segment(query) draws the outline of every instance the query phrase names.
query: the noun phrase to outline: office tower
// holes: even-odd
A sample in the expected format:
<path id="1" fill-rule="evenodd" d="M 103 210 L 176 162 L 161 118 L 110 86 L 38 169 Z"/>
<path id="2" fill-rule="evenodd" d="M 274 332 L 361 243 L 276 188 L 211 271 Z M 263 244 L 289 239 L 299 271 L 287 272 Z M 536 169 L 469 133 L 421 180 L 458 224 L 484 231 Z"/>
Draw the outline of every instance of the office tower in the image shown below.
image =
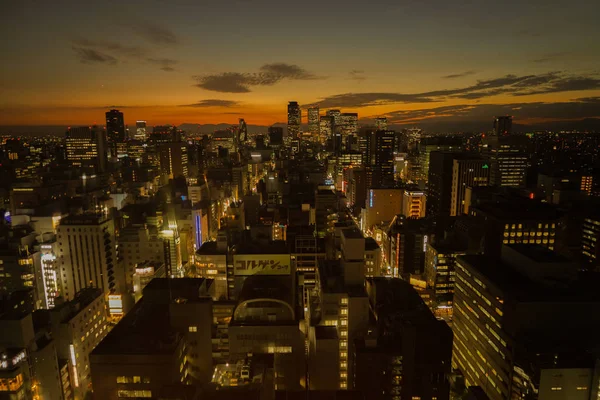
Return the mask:
<path id="1" fill-rule="evenodd" d="M 581 242 L 581 250 L 586 269 L 591 270 L 595 270 L 600 264 L 600 215 L 596 214 L 597 215 L 591 215 L 585 218 L 583 222 Z"/>
<path id="2" fill-rule="evenodd" d="M 322 238 L 325 234 L 329 215 L 338 212 L 338 198 L 336 193 L 332 190 L 322 189 L 318 189 L 315 194 L 315 216 L 317 232 L 318 232 Z"/>
<path id="3" fill-rule="evenodd" d="M 403 189 L 398 189 L 369 188 L 367 195 L 365 209 L 366 209 L 365 216 L 362 226 L 363 230 L 366 231 L 370 230 L 375 225 L 384 222 L 388 223 L 392 221 L 397 214 L 401 213 L 402 209 L 403 195 Z"/>
<path id="4" fill-rule="evenodd" d="M 111 157 L 117 157 L 118 153 L 117 152 L 118 143 L 122 143 L 126 140 L 124 119 L 123 117 L 123 113 L 118 110 L 114 109 L 106 112 L 106 126 L 107 138 L 111 153 Z"/>
<path id="5" fill-rule="evenodd" d="M 577 267 L 566 259 L 539 246 L 517 245 L 504 246 L 500 258 L 481 255 L 466 255 L 457 258 L 453 324 L 454 338 L 452 364 L 464 374 L 466 386 L 480 386 L 491 400 L 515 399 L 519 398 L 544 399 L 553 398 L 559 390 L 561 399 L 588 399 L 595 382 L 591 384 L 593 363 L 582 362 L 580 356 L 587 353 L 597 340 L 595 333 L 599 329 L 600 321 L 596 311 L 600 301 L 595 288 L 596 279 L 577 275 Z"/>
<path id="6" fill-rule="evenodd" d="M 536 244 L 554 251 L 558 243 L 557 233 L 561 231 L 564 224 L 564 217 L 562 212 L 554 206 L 546 203 L 542 203 L 527 199 L 511 199 L 513 200 L 483 202 L 475 206 L 471 206 L 470 215 L 482 218 L 485 222 L 485 254 L 492 255 L 498 255 L 502 244 L 508 245 L 517 244 Z"/>
<path id="7" fill-rule="evenodd" d="M 288 138 L 293 139 L 299 140 L 300 136 L 301 114 L 301 110 L 299 105 L 296 101 L 292 101 L 288 103 L 288 114 L 287 132 Z"/>
<path id="8" fill-rule="evenodd" d="M 279 127 L 272 126 L 268 128 L 269 144 L 272 147 L 277 148 L 282 146 L 283 144 L 283 128 Z"/>
<path id="9" fill-rule="evenodd" d="M 326 116 L 331 117 L 333 117 L 333 124 L 339 126 L 341 125 L 341 111 L 336 109 L 331 109 L 333 110 L 329 110 L 326 112 Z"/>
<path id="10" fill-rule="evenodd" d="M 375 122 L 375 129 L 378 130 L 387 130 L 387 118 L 385 117 L 376 117 Z"/>
<path id="11" fill-rule="evenodd" d="M 371 137 L 373 143 L 371 147 L 373 154 L 372 162 L 373 168 L 373 176 L 372 187 L 388 187 L 394 185 L 394 155 L 395 131 L 376 131 Z"/>
<path id="12" fill-rule="evenodd" d="M 387 232 L 387 239 L 384 243 L 384 253 L 391 269 L 391 275 L 394 277 L 401 277 L 407 280 L 411 274 L 422 274 L 424 270 L 425 253 L 427 244 L 432 236 L 434 231 L 434 226 L 432 221 L 423 218 L 419 219 L 409 219 L 400 214 L 395 217 L 392 221 Z"/>
<path id="13" fill-rule="evenodd" d="M 466 188 L 471 187 L 488 186 L 489 182 L 489 172 L 490 170 L 488 161 L 477 156 L 473 157 L 468 157 L 461 155 L 461 157 L 453 159 L 451 196 L 450 207 L 450 216 L 462 215 L 464 213 L 465 197 Z"/>
<path id="14" fill-rule="evenodd" d="M 147 128 L 146 121 L 140 120 L 141 121 L 136 121 L 136 132 L 133 139 L 141 141 L 146 141 L 147 139 Z"/>
<path id="15" fill-rule="evenodd" d="M 334 125 L 334 121 L 333 117 L 329 116 L 320 116 L 319 123 L 320 127 L 319 128 L 320 136 L 323 141 L 331 138 L 332 136 Z"/>
<path id="16" fill-rule="evenodd" d="M 413 175 L 413 181 L 422 181 L 427 182 L 428 178 L 430 163 L 430 154 L 435 151 L 440 151 L 461 152 L 463 148 L 463 137 L 457 136 L 437 136 L 435 137 L 429 137 L 420 139 L 417 145 L 417 151 L 418 165 Z"/>
<path id="17" fill-rule="evenodd" d="M 165 261 L 165 248 L 163 239 L 159 238 L 156 228 L 152 226 L 145 225 L 134 225 L 120 229 L 118 241 L 119 249 L 119 255 L 122 260 L 123 266 L 125 268 L 127 288 L 131 291 L 133 290 L 133 284 L 132 277 L 135 271 L 136 266 L 145 262 L 151 262 L 155 265 L 161 266 Z"/>
<path id="18" fill-rule="evenodd" d="M 168 175 L 169 179 L 173 179 L 179 177 L 188 177 L 188 163 L 187 148 L 185 142 L 174 142 L 170 143 L 159 145 L 160 160 L 161 172 L 162 172 Z"/>
<path id="19" fill-rule="evenodd" d="M 318 107 L 308 108 L 308 128 L 312 138 L 314 139 L 318 138 L 319 134 L 320 120 L 319 109 Z"/>
<path id="20" fill-rule="evenodd" d="M 105 171 L 106 165 L 106 132 L 96 126 L 91 127 L 87 127 L 69 128 L 66 133 L 65 146 L 67 160 L 71 166 L 79 168 L 88 173 L 101 173 Z"/>
<path id="21" fill-rule="evenodd" d="M 35 274 L 38 281 L 36 285 L 38 292 L 37 298 L 42 309 L 50 309 L 55 306 L 57 297 L 61 296 L 62 289 L 60 285 L 60 281 L 59 277 L 60 271 L 59 264 L 60 262 L 57 257 L 58 253 L 58 244 L 53 234 L 51 239 L 44 241 L 38 246 L 38 250 L 34 255 Z M 41 279 L 41 285 L 38 283 Z"/>
<path id="22" fill-rule="evenodd" d="M 455 279 L 455 261 L 458 256 L 466 254 L 466 248 L 458 244 L 443 243 L 437 244 L 428 243 L 426 248 L 424 273 L 428 288 L 433 289 L 433 299 L 438 308 L 435 311 L 437 316 L 438 310 L 446 310 L 445 314 L 451 315 L 452 309 L 452 301 L 454 293 Z"/>
<path id="23" fill-rule="evenodd" d="M 213 152 L 217 152 L 219 148 L 225 149 L 231 154 L 236 151 L 236 132 L 229 130 L 220 130 L 214 132 L 211 137 L 211 144 Z"/>
<path id="24" fill-rule="evenodd" d="M 423 191 L 415 190 L 404 190 L 403 194 L 402 205 L 402 214 L 408 218 L 416 219 L 425 217 L 426 201 L 426 197 Z"/>
<path id="25" fill-rule="evenodd" d="M 491 169 L 490 174 L 490 183 L 492 186 L 509 187 L 525 187 L 526 181 L 526 173 L 529 157 L 528 153 L 529 141 L 526 136 L 518 135 L 511 135 L 510 131 L 512 123 L 512 117 L 497 117 L 494 123 L 494 134 L 483 137 L 481 151 L 483 156 L 489 159 Z"/>
<path id="26" fill-rule="evenodd" d="M 116 293 L 123 289 L 124 281 L 124 276 L 117 265 L 117 256 L 114 223 L 111 219 L 105 217 L 86 215 L 73 215 L 61 219 L 61 222 L 57 229 L 57 235 L 60 265 L 60 272 L 59 276 L 63 290 L 62 296 L 67 300 L 74 299 L 77 293 L 83 289 L 91 286 L 101 289 L 105 296 Z"/>
<path id="27" fill-rule="evenodd" d="M 341 127 L 343 139 L 350 135 L 354 135 L 358 134 L 358 113 L 342 113 L 339 117 L 339 126 Z"/>
<path id="28" fill-rule="evenodd" d="M 50 313 L 50 323 L 53 337 L 56 342 L 56 348 L 58 359 L 67 363 L 69 384 L 74 399 L 83 399 L 90 390 L 91 384 L 90 362 L 89 355 L 108 333 L 109 329 L 106 310 L 106 301 L 103 291 L 97 288 L 85 288 L 78 292 L 72 300 L 56 306 Z"/>
<path id="29" fill-rule="evenodd" d="M 178 384 L 208 386 L 212 375 L 212 351 L 211 332 L 213 328 L 212 293 L 212 281 L 192 278 L 174 279 L 155 278 L 143 289 L 143 297 L 125 317 L 121 319 L 118 323 L 92 352 L 89 359 L 95 399 L 115 399 L 124 397 L 143 398 L 171 397 Z"/>
<path id="30" fill-rule="evenodd" d="M 153 126 L 152 132 L 149 136 L 148 139 L 150 143 L 156 145 L 164 143 L 173 142 L 177 142 L 181 141 L 181 132 L 176 126 L 168 125 L 161 126 Z"/>
<path id="31" fill-rule="evenodd" d="M 512 132 L 512 116 L 496 116 L 494 122 L 494 136 L 510 136 Z"/>
<path id="32" fill-rule="evenodd" d="M 448 379 L 452 350 L 452 332 L 444 321 L 438 321 L 429 311 L 418 294 L 410 284 L 400 279 L 378 278 L 368 278 L 365 284 L 376 322 L 376 328 L 366 336 L 356 341 L 355 356 L 355 388 L 361 391 L 365 397 L 373 400 L 404 399 L 426 399 L 449 400 L 450 389 Z"/>

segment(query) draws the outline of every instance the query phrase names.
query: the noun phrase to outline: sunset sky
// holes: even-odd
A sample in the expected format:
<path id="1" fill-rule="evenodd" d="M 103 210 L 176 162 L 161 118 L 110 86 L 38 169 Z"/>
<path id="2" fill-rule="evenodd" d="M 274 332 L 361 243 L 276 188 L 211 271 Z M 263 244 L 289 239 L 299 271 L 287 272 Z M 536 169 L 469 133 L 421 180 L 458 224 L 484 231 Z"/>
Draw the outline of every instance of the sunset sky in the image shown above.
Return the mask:
<path id="1" fill-rule="evenodd" d="M 211 123 L 234 123 L 243 116 L 249 124 L 267 125 L 285 121 L 287 101 L 294 100 L 305 106 L 312 104 L 358 113 L 362 119 L 386 114 L 391 121 L 400 123 L 430 120 L 485 118 L 495 114 L 512 113 L 520 123 L 600 117 L 600 2 L 587 0 L 507 0 L 439 1 L 373 0 L 369 1 L 309 0 L 298 2 L 275 0 L 142 0 L 114 1 L 70 0 L 43 1 L 23 0 L 3 3 L 0 27 L 2 58 L 0 65 L 0 125 L 61 125 L 102 123 L 108 106 L 121 108 L 129 125 L 142 118 L 150 124 Z"/>

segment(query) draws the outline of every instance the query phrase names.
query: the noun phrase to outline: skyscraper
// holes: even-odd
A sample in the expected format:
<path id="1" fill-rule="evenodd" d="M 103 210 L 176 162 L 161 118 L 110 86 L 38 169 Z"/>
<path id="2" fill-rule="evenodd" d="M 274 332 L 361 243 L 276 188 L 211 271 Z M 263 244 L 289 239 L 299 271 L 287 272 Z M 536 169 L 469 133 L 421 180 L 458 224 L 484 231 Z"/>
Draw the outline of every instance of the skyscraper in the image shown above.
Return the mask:
<path id="1" fill-rule="evenodd" d="M 377 117 L 375 120 L 375 126 L 376 130 L 387 130 L 387 118 L 385 117 Z"/>
<path id="2" fill-rule="evenodd" d="M 336 109 L 331 109 L 333 110 L 328 110 L 326 113 L 327 116 L 335 118 L 334 119 L 334 124 L 339 126 L 341 122 L 340 118 L 341 116 L 341 111 Z"/>
<path id="3" fill-rule="evenodd" d="M 66 160 L 74 167 L 80 168 L 85 172 L 99 173 L 104 171 L 106 167 L 106 134 L 100 127 L 94 126 L 92 127 L 85 127 L 69 128 L 66 133 L 65 148 L 66 146 Z"/>
<path id="4" fill-rule="evenodd" d="M 274 126 L 268 127 L 269 145 L 272 147 L 281 147 L 283 144 L 283 128 Z"/>
<path id="5" fill-rule="evenodd" d="M 171 143 L 163 144 L 159 147 L 160 157 L 160 162 L 161 170 L 168 175 L 171 180 L 178 177 L 188 177 L 188 163 L 187 148 L 184 142 L 173 142 Z"/>
<path id="6" fill-rule="evenodd" d="M 348 135 L 356 135 L 358 132 L 358 113 L 341 113 L 339 119 L 343 137 L 344 140 Z"/>
<path id="7" fill-rule="evenodd" d="M 496 116 L 494 122 L 494 136 L 507 136 L 511 135 L 512 131 L 512 116 Z"/>
<path id="8" fill-rule="evenodd" d="M 319 131 L 320 137 L 323 142 L 331 138 L 332 136 L 334 124 L 334 118 L 330 116 L 322 116 L 320 117 L 319 126 L 320 124 Z"/>
<path id="9" fill-rule="evenodd" d="M 482 155 L 489 159 L 491 168 L 490 175 L 490 184 L 494 186 L 509 187 L 524 187 L 526 183 L 526 171 L 529 158 L 528 151 L 528 137 L 520 135 L 511 135 L 512 121 L 512 117 L 508 116 L 496 117 L 494 121 L 494 135 L 483 137 L 482 142 Z"/>
<path id="10" fill-rule="evenodd" d="M 300 134 L 301 114 L 301 110 L 299 105 L 296 101 L 292 101 L 288 103 L 288 137 L 291 139 L 298 139 Z"/>
<path id="11" fill-rule="evenodd" d="M 319 109 L 318 107 L 308 108 L 308 128 L 312 138 L 314 139 L 318 137 L 319 135 L 319 122 L 320 124 L 319 117 Z"/>
<path id="12" fill-rule="evenodd" d="M 62 295 L 67 300 L 74 299 L 77 293 L 83 289 L 91 286 L 99 288 L 107 296 L 123 288 L 124 282 L 124 274 L 118 271 L 116 266 L 117 258 L 114 223 L 110 218 L 94 216 L 80 216 L 74 215 L 62 219 L 57 231 L 61 267 L 59 277 L 63 291 Z"/>
<path id="13" fill-rule="evenodd" d="M 147 139 L 146 122 L 147 121 L 139 120 L 141 121 L 136 121 L 136 128 L 135 139 L 137 140 L 144 141 Z"/>
<path id="14" fill-rule="evenodd" d="M 125 127 L 123 113 L 115 109 L 106 112 L 106 123 L 107 137 L 110 147 L 112 157 L 117 157 L 117 143 L 121 143 L 124 142 L 126 137 L 125 132 Z"/>
<path id="15" fill-rule="evenodd" d="M 464 205 L 466 187 L 488 186 L 489 182 L 489 165 L 487 161 L 477 156 L 472 157 L 463 157 L 453 160 L 452 175 L 451 202 L 450 215 L 454 216 L 463 215 Z"/>
<path id="16" fill-rule="evenodd" d="M 377 131 L 371 136 L 373 143 L 371 147 L 373 154 L 373 176 L 372 187 L 382 187 L 393 186 L 394 182 L 394 153 L 395 131 Z"/>

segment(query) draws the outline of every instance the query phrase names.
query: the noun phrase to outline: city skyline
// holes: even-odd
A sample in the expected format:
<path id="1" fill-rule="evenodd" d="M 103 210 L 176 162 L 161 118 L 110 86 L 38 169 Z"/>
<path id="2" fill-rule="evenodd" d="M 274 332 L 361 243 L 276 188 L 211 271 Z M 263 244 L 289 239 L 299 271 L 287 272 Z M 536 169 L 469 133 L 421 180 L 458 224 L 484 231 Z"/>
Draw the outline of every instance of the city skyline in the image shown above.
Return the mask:
<path id="1" fill-rule="evenodd" d="M 234 123 L 245 117 L 249 124 L 269 125 L 286 121 L 287 101 L 299 101 L 305 124 L 307 108 L 318 105 L 322 114 L 332 107 L 359 114 L 362 123 L 387 115 L 390 124 L 413 124 L 437 122 L 489 121 L 489 116 L 511 114 L 519 124 L 542 124 L 551 121 L 572 121 L 600 117 L 599 28 L 594 18 L 599 6 L 582 0 L 520 3 L 512 0 L 499 9 L 489 0 L 472 5 L 443 3 L 419 4 L 385 0 L 346 7 L 338 0 L 322 4 L 310 1 L 292 16 L 283 4 L 268 0 L 249 3 L 234 1 L 208 6 L 186 1 L 166 5 L 159 1 L 126 4 L 98 2 L 82 4 L 72 1 L 28 7 L 29 1 L 20 2 L 7 10 L 1 32 L 14 39 L 1 46 L 11 56 L 1 67 L 3 78 L 0 82 L 0 125 L 76 125 L 101 124 L 103 113 L 114 107 L 125 113 L 125 123 L 132 128 L 137 120 L 147 120 L 149 125 L 193 123 L 201 124 Z"/>

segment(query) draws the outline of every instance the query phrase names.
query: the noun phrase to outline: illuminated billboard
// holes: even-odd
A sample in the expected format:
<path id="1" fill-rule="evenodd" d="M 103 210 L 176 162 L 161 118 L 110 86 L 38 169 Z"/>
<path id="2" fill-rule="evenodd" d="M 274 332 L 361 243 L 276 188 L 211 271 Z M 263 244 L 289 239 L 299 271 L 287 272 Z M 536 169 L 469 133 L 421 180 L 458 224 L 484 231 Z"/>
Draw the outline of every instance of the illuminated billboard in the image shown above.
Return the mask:
<path id="1" fill-rule="evenodd" d="M 291 271 L 290 260 L 290 254 L 264 254 L 262 255 L 234 255 L 233 259 L 234 267 L 234 274 L 237 276 L 262 275 L 289 275 Z"/>

